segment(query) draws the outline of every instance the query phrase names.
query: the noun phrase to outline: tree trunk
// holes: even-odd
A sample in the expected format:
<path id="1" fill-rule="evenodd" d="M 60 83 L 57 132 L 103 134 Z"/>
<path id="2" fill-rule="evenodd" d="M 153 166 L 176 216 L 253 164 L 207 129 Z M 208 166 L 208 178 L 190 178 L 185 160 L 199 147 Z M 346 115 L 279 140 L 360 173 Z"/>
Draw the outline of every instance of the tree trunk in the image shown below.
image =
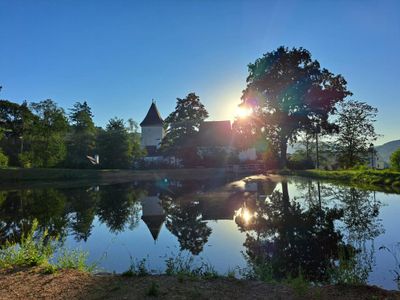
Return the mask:
<path id="1" fill-rule="evenodd" d="M 319 169 L 319 144 L 318 137 L 318 133 L 317 131 L 315 135 L 316 143 L 316 169 Z"/>
<path id="2" fill-rule="evenodd" d="M 280 167 L 282 168 L 286 168 L 287 166 L 287 140 L 285 139 L 281 139 L 280 144 Z"/>

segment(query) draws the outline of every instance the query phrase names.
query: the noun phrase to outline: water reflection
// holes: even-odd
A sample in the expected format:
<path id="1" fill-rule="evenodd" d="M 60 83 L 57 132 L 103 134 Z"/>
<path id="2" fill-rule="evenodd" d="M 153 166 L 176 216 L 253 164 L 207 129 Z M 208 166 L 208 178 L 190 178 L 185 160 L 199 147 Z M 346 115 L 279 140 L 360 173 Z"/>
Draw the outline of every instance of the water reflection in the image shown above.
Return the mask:
<path id="1" fill-rule="evenodd" d="M 267 265 L 268 275 L 278 280 L 289 276 L 296 277 L 300 272 L 309 280 L 323 282 L 332 281 L 332 273 L 351 265 L 354 277 L 361 282 L 365 281 L 375 262 L 375 251 L 374 240 L 384 233 L 380 212 L 382 204 L 374 192 L 363 191 L 350 187 L 340 187 L 307 180 L 296 180 L 291 183 L 259 177 L 253 177 L 235 181 L 224 179 L 208 181 L 181 181 L 164 179 L 156 182 L 137 182 L 96 187 L 54 189 L 50 188 L 0 191 L 0 244 L 8 240 L 17 241 L 30 229 L 34 219 L 38 219 L 40 231 L 46 230 L 53 236 L 73 236 L 76 241 L 89 241 L 97 220 L 107 227 L 111 234 L 117 235 L 127 231 L 134 231 L 142 221 L 147 227 L 152 239 L 157 243 L 163 230 L 178 241 L 180 249 L 197 256 L 203 253 L 213 233 L 212 221 L 227 220 L 236 223 L 237 229 L 246 235 L 242 243 L 248 265 L 255 273 Z"/>

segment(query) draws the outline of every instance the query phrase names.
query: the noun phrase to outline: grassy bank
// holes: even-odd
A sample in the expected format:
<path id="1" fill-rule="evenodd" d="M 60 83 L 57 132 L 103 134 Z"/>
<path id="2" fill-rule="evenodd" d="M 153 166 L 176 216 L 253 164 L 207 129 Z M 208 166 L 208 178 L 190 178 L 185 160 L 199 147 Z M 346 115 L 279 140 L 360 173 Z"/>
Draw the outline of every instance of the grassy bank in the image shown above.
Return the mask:
<path id="1" fill-rule="evenodd" d="M 314 170 L 293 170 L 287 171 L 285 170 L 277 172 L 282 175 L 290 175 L 314 178 L 325 179 L 343 183 L 355 185 L 361 187 L 389 191 L 400 192 L 400 172 L 397 172 L 389 170 L 375 170 L 368 169 L 364 170 L 340 170 L 336 171 Z"/>

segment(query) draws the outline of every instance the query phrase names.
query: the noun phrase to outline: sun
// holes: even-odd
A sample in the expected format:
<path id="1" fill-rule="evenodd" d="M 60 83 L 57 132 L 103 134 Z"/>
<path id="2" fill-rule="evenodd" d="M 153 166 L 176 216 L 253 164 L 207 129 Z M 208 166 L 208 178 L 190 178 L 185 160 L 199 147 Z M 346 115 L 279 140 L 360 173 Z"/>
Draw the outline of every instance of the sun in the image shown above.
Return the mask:
<path id="1" fill-rule="evenodd" d="M 241 118 L 246 118 L 250 116 L 252 112 L 251 108 L 240 106 L 238 106 L 235 113 L 236 117 Z"/>

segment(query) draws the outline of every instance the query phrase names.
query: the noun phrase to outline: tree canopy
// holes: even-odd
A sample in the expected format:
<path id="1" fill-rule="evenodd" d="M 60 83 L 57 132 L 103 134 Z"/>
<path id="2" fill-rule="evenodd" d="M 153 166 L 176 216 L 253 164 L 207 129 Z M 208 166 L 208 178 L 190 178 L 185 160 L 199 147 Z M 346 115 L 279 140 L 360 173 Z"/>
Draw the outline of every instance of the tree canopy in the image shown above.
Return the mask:
<path id="1" fill-rule="evenodd" d="M 143 152 L 139 146 L 139 140 L 137 132 L 129 133 L 127 127 L 126 129 L 124 119 L 114 118 L 109 121 L 106 127 L 106 130 L 101 130 L 97 141 L 99 156 L 100 154 L 100 166 L 103 168 L 128 168 L 132 167 L 134 159 L 142 156 Z"/>
<path id="2" fill-rule="evenodd" d="M 68 129 L 68 121 L 63 109 L 57 106 L 55 102 L 49 99 L 36 103 L 32 103 L 30 106 L 35 115 L 32 126 L 29 132 L 28 139 L 30 146 L 30 151 L 26 153 L 31 164 L 36 167 L 52 167 L 57 165 L 65 159 L 66 155 L 65 136 Z"/>
<path id="3" fill-rule="evenodd" d="M 94 155 L 96 136 L 96 129 L 93 120 L 93 115 L 89 106 L 86 101 L 82 103 L 76 102 L 71 110 L 69 117 L 71 124 L 71 128 L 67 140 L 68 155 L 66 165 L 71 167 L 82 168 L 90 167 L 90 163 L 87 158 L 87 155 Z"/>
<path id="4" fill-rule="evenodd" d="M 393 152 L 390 158 L 390 166 L 394 169 L 398 171 L 400 171 L 400 148 Z"/>
<path id="5" fill-rule="evenodd" d="M 286 166 L 287 143 L 296 140 L 298 133 L 316 125 L 320 126 L 329 130 L 333 130 L 334 126 L 327 118 L 336 111 L 335 105 L 347 96 L 352 94 L 347 88 L 345 79 L 340 75 L 335 75 L 320 66 L 319 62 L 311 59 L 311 54 L 308 50 L 301 48 L 294 48 L 290 50 L 285 47 L 280 47 L 276 50 L 265 54 L 253 63 L 249 64 L 249 74 L 247 78 L 247 86 L 242 95 L 242 105 L 249 107 L 253 110 L 253 117 L 248 119 L 258 128 L 252 133 L 262 135 L 271 141 L 272 145 L 278 152 L 282 166 Z"/>
<path id="6" fill-rule="evenodd" d="M 364 163 L 370 149 L 370 144 L 378 138 L 374 128 L 374 124 L 377 113 L 377 109 L 363 102 L 352 100 L 341 103 L 338 115 L 339 134 L 336 143 L 336 151 L 340 165 L 345 168 L 349 168 Z"/>
<path id="7" fill-rule="evenodd" d="M 198 132 L 201 124 L 208 117 L 208 113 L 204 106 L 200 101 L 200 98 L 194 93 L 189 93 L 184 99 L 178 98 L 175 110 L 165 119 L 166 133 L 161 145 L 162 149 L 166 152 L 174 153 L 174 155 L 184 159 L 188 157 L 187 149 L 191 149 L 190 152 L 194 152 L 194 138 Z"/>

